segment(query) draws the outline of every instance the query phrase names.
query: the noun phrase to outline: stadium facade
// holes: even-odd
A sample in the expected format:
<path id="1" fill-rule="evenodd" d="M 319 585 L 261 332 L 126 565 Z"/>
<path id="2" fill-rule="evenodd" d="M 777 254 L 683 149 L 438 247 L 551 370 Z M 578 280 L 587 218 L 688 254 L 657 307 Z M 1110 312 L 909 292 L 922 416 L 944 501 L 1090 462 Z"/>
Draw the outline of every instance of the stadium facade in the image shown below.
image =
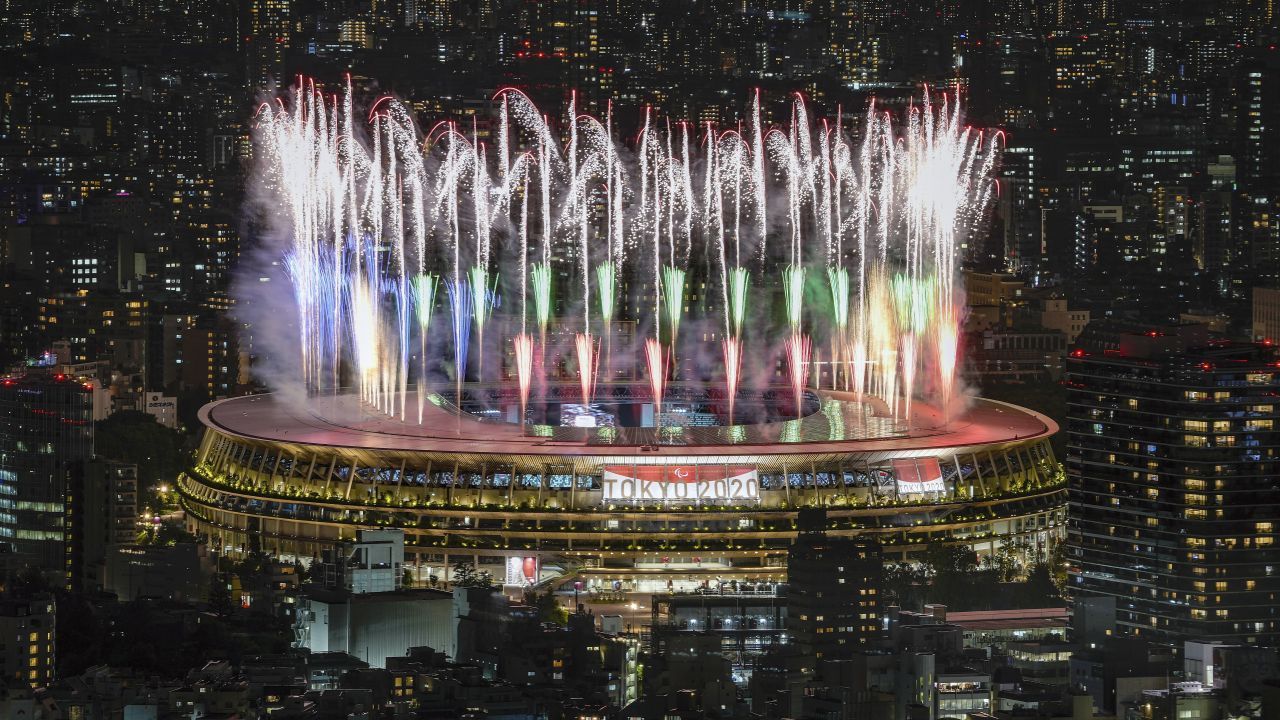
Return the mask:
<path id="1" fill-rule="evenodd" d="M 873 539 L 882 544 L 886 561 L 912 560 L 933 543 L 966 544 L 985 555 L 1010 542 L 1026 554 L 1045 553 L 1064 529 L 1066 492 L 1064 476 L 1049 444 L 1057 424 L 1035 411 L 981 399 L 947 423 L 938 409 L 919 403 L 909 424 L 891 419 L 888 409 L 848 393 L 810 390 L 804 417 L 731 426 L 575 427 L 506 423 L 500 410 L 484 413 L 458 412 L 435 396 L 425 404 L 422 424 L 371 413 L 351 396 L 312 398 L 295 408 L 274 394 L 235 398 L 209 404 L 199 414 L 206 429 L 193 466 L 178 482 L 189 530 L 210 539 L 211 547 L 232 555 L 258 550 L 307 562 L 366 528 L 402 527 L 406 534 L 406 565 L 416 580 L 447 579 L 461 561 L 489 571 L 502 583 L 520 585 L 563 574 L 585 579 L 593 588 L 654 589 L 676 582 L 781 581 L 800 508 L 826 507 L 830 535 Z"/>

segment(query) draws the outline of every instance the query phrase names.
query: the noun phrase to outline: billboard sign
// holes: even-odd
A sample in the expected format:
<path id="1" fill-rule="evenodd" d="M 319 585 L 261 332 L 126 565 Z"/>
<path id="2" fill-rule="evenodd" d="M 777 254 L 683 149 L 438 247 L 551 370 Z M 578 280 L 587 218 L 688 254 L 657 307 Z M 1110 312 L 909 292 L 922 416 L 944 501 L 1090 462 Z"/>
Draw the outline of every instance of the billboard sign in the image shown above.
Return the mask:
<path id="1" fill-rule="evenodd" d="M 605 500 L 673 502 L 690 502 L 735 500 L 756 501 L 760 496 L 760 485 L 757 469 L 750 467 L 715 465 L 688 465 L 666 466 L 645 465 L 641 466 L 605 466 L 602 479 Z"/>
<path id="2" fill-rule="evenodd" d="M 516 556 L 506 558 L 504 585 L 525 587 L 537 583 L 538 575 L 538 559 L 534 557 L 522 557 Z"/>
<path id="3" fill-rule="evenodd" d="M 943 493 L 946 489 L 939 462 L 937 458 L 920 458 L 918 459 L 899 459 L 892 462 L 894 473 L 896 477 L 896 489 L 899 494 Z"/>

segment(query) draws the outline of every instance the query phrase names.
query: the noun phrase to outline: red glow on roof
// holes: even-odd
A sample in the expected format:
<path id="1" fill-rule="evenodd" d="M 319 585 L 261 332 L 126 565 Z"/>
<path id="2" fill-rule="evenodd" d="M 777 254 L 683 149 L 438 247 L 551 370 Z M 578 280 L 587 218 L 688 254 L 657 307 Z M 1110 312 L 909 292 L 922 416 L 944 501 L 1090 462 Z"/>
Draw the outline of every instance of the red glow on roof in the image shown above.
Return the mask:
<path id="1" fill-rule="evenodd" d="M 1084 350 L 1078 348 L 1071 351 L 1070 356 L 1074 358 L 1081 358 L 1087 356 Z"/>

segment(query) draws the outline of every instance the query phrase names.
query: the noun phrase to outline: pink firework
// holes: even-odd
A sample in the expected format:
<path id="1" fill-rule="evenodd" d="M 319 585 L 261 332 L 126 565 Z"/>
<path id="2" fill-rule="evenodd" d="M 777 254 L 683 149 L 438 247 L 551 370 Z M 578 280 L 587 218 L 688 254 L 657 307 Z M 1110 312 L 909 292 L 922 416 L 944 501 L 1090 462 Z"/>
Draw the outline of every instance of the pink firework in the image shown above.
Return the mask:
<path id="1" fill-rule="evenodd" d="M 729 409 L 729 424 L 733 424 L 735 404 L 740 377 L 742 356 L 741 355 L 741 339 L 734 337 L 726 337 L 723 342 L 723 350 Z"/>
<path id="2" fill-rule="evenodd" d="M 806 335 L 797 332 L 791 334 L 784 343 L 784 348 L 788 365 L 789 376 L 796 401 L 796 418 L 801 418 L 803 402 L 803 393 L 808 379 L 810 360 L 812 353 L 812 346 L 811 339 Z"/>
<path id="3" fill-rule="evenodd" d="M 593 396 L 596 378 L 596 365 L 598 357 L 593 337 L 590 333 L 578 333 L 575 338 L 575 343 L 583 405 L 589 405 Z"/>
<path id="4" fill-rule="evenodd" d="M 664 393 L 666 364 L 665 359 L 665 353 L 660 342 L 654 338 L 648 338 L 645 343 L 645 354 L 654 401 L 655 423 L 660 416 Z"/>
<path id="5" fill-rule="evenodd" d="M 914 335 L 909 333 L 903 336 L 901 348 L 903 384 L 902 399 L 904 409 L 903 416 L 908 422 L 911 418 L 913 397 L 915 389 L 914 385 L 916 373 L 917 349 L 917 343 Z"/>
<path id="6" fill-rule="evenodd" d="M 520 423 L 524 423 L 533 376 L 534 342 L 532 335 L 522 332 L 513 339 L 516 367 L 520 396 Z"/>
<path id="7" fill-rule="evenodd" d="M 952 314 L 944 314 L 938 330 L 938 362 L 940 374 L 940 382 L 944 411 L 944 421 L 948 419 L 949 406 L 954 386 L 956 366 L 958 357 L 958 323 Z"/>

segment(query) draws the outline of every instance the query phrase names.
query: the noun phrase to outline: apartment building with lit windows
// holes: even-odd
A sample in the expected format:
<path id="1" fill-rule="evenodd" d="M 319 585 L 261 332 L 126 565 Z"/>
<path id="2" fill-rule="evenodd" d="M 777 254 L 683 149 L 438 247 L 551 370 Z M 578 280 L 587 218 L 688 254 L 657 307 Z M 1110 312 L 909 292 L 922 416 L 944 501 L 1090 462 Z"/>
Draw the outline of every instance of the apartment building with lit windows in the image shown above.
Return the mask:
<path id="1" fill-rule="evenodd" d="M 29 597 L 0 597 L 0 671 L 5 679 L 20 683 L 25 682 L 34 688 L 47 686 L 55 679 L 56 661 L 56 605 L 53 596 L 37 594 Z"/>
<path id="2" fill-rule="evenodd" d="M 1272 346 L 1214 339 L 1203 325 L 1141 327 L 1107 321 L 1090 323 L 1065 362 L 1069 496 L 1068 542 L 1072 596 L 1115 596 L 1118 633 L 1179 645 L 1186 639 L 1216 638 L 1250 644 L 1280 644 L 1280 551 L 1276 544 L 1280 513 L 1278 409 L 1280 405 L 1280 358 Z"/>
<path id="3" fill-rule="evenodd" d="M 825 510 L 802 510 L 796 525 L 800 531 L 788 552 L 787 567 L 788 591 L 787 629 L 806 664 L 814 664 L 804 670 L 814 670 L 818 661 L 845 659 L 872 648 L 881 638 L 879 591 L 883 575 L 883 558 L 880 546 L 871 540 L 829 536 L 825 531 L 826 517 Z"/>

